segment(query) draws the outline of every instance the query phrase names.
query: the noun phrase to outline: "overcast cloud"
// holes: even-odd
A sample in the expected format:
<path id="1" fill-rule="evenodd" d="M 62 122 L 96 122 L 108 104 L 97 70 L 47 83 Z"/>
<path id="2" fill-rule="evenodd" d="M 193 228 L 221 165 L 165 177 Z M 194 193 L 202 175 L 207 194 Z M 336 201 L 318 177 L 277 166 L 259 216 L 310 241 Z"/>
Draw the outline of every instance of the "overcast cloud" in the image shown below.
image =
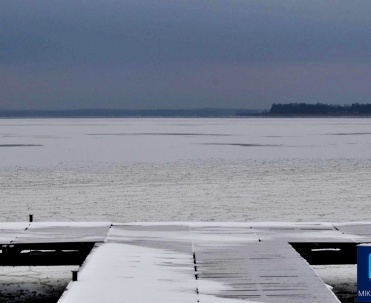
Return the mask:
<path id="1" fill-rule="evenodd" d="M 191 0 L 185 1 L 141 0 L 88 0 L 2 0 L 0 4 L 0 109 L 128 108 L 185 108 L 208 107 L 231 108 L 269 108 L 273 102 L 317 102 L 345 104 L 371 102 L 371 0 L 344 1 L 250 0 Z"/>

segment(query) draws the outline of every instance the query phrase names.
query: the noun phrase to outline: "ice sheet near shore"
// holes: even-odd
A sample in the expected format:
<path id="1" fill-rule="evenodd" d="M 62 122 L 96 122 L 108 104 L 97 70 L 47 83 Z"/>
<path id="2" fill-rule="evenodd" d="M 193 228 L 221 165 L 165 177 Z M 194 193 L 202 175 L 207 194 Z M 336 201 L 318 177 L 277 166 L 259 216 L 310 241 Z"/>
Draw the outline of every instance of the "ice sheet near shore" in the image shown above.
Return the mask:
<path id="1" fill-rule="evenodd" d="M 106 221 L 121 222 L 146 221 L 331 221 L 370 220 L 369 211 L 371 175 L 371 160 L 293 160 L 260 161 L 192 160 L 167 163 L 68 163 L 50 167 L 22 167 L 0 168 L 0 188 L 2 199 L 0 221 L 26 221 L 29 213 L 33 213 L 36 221 Z"/>
<path id="2" fill-rule="evenodd" d="M 0 267 L 0 302 L 25 303 L 35 302 L 42 303 L 46 303 L 57 302 L 71 278 L 71 270 L 77 270 L 78 266 L 63 266 L 53 267 L 45 266 L 31 267 L 22 266 L 18 267 Z"/>
<path id="3" fill-rule="evenodd" d="M 354 303 L 355 301 L 357 289 L 357 272 L 356 265 L 317 265 L 312 267 L 320 278 L 327 284 L 333 287 L 332 291 L 336 294 L 342 303 Z"/>

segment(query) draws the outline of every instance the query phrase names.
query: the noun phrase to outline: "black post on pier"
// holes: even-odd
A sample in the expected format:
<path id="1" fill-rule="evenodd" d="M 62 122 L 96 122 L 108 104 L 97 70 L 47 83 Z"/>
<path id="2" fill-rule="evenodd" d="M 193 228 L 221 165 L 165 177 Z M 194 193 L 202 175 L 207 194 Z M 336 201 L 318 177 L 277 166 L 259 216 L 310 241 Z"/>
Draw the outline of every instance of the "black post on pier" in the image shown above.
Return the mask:
<path id="1" fill-rule="evenodd" d="M 78 277 L 78 271 L 77 270 L 73 270 L 72 273 L 72 281 L 77 281 Z"/>
<path id="2" fill-rule="evenodd" d="M 33 214 L 29 214 L 29 222 L 33 222 Z"/>

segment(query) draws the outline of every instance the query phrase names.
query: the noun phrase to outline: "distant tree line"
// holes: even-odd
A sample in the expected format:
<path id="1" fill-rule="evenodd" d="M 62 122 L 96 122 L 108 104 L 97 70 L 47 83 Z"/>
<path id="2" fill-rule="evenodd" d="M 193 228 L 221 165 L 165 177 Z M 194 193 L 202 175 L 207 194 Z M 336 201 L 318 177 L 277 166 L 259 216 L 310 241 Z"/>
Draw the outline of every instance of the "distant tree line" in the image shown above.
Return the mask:
<path id="1" fill-rule="evenodd" d="M 0 110 L 0 118 L 98 118 L 105 117 L 109 118 L 112 117 L 116 118 L 135 117 L 186 117 L 184 118 L 193 117 L 233 117 L 256 116 L 261 114 L 262 110 L 248 109 L 238 109 L 200 108 L 198 109 L 150 109 L 136 110 L 114 109 L 85 109 L 63 110 Z"/>
<path id="2" fill-rule="evenodd" d="M 332 105 L 319 103 L 315 104 L 297 103 L 291 103 L 289 104 L 273 104 L 269 112 L 265 113 L 268 115 L 291 116 L 295 115 L 296 116 L 349 116 L 353 115 L 357 116 L 366 115 L 371 115 L 371 104 L 363 104 L 355 103 L 351 105 Z"/>

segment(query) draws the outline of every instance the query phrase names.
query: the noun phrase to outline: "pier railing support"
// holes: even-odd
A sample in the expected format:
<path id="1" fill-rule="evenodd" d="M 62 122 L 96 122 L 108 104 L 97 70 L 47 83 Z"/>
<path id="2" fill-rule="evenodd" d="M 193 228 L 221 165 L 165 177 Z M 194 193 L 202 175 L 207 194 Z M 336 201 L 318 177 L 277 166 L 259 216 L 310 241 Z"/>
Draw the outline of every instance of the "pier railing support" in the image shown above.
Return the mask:
<path id="1" fill-rule="evenodd" d="M 78 279 L 78 271 L 77 270 L 73 270 L 72 273 L 72 281 L 77 281 Z"/>

